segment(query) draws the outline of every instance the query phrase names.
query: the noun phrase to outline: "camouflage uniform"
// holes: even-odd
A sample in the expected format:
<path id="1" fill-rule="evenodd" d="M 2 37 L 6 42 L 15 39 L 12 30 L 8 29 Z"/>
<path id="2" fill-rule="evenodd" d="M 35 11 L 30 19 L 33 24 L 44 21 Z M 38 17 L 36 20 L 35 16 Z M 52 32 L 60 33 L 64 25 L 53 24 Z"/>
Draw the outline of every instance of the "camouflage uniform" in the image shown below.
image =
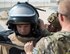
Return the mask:
<path id="1" fill-rule="evenodd" d="M 34 48 L 37 53 L 37 54 L 70 54 L 70 32 L 62 32 L 62 31 L 61 32 L 58 32 L 51 36 L 48 36 L 48 37 L 44 37 L 37 43 L 36 48 Z M 68 42 L 65 42 L 65 39 L 64 39 L 64 42 L 62 41 L 62 38 L 64 38 L 64 37 L 68 37 L 69 39 L 67 39 L 68 40 Z M 61 39 L 61 40 L 60 39 Z M 60 40 L 60 41 L 59 40 Z M 36 54 L 36 53 L 35 53 Z"/>

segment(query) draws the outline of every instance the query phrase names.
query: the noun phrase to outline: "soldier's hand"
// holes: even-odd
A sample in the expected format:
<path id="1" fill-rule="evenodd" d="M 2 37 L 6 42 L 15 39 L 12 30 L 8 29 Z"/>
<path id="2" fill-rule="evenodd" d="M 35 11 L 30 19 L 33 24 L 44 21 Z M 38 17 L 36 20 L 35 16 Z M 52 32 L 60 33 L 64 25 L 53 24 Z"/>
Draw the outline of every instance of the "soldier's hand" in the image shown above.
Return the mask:
<path id="1" fill-rule="evenodd" d="M 24 49 L 26 53 L 27 54 L 32 54 L 33 48 L 33 41 L 29 42 L 28 42 L 24 45 Z"/>

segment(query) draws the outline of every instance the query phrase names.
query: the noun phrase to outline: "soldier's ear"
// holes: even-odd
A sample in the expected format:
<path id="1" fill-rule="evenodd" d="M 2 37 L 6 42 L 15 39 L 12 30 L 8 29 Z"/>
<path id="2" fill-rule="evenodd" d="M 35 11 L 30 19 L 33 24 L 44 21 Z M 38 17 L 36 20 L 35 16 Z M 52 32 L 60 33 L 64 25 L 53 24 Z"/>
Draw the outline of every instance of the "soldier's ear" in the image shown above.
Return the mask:
<path id="1" fill-rule="evenodd" d="M 61 14 L 61 21 L 64 21 L 65 16 Z"/>
<path id="2" fill-rule="evenodd" d="M 59 13 L 58 18 L 60 21 L 64 21 L 64 15 L 63 14 L 60 14 Z"/>

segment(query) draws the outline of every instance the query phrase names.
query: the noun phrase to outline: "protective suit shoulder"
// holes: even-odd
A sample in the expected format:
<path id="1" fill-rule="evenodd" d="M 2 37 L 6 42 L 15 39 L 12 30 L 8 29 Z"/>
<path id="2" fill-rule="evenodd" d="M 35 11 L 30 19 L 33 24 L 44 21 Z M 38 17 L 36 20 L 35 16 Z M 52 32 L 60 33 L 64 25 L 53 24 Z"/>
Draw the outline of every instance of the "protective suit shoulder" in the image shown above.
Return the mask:
<path id="1" fill-rule="evenodd" d="M 9 41 L 8 36 L 13 33 L 15 32 L 11 30 L 8 30 L 0 32 L 0 41 Z"/>
<path id="2" fill-rule="evenodd" d="M 11 30 L 8 30 L 0 32 L 0 35 L 3 36 L 7 36 L 13 33 L 14 31 Z"/>

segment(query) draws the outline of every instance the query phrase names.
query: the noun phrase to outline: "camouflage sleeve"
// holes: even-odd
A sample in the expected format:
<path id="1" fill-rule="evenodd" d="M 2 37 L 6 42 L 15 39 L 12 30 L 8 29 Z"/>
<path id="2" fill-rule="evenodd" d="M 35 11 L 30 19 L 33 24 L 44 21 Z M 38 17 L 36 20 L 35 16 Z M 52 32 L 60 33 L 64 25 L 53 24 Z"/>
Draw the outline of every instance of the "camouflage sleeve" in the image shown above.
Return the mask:
<path id="1" fill-rule="evenodd" d="M 50 50 L 49 45 L 51 41 L 49 37 L 44 37 L 40 40 L 39 41 L 36 45 L 36 47 L 34 49 L 35 54 L 49 54 L 50 53 L 49 48 Z"/>
<path id="2" fill-rule="evenodd" d="M 57 41 L 59 41 L 55 38 L 57 37 L 51 36 L 47 37 L 46 37 L 45 50 L 45 54 L 59 54 L 58 51 L 59 53 L 58 49 L 59 50 L 58 44 Z M 47 44 L 46 45 L 46 43 L 47 43 Z"/>
<path id="3" fill-rule="evenodd" d="M 36 45 L 36 47 L 34 48 L 37 52 L 37 54 L 43 54 L 44 52 L 45 45 L 43 44 L 45 44 L 44 41 L 45 38 L 44 37 L 40 39 Z"/>
<path id="4" fill-rule="evenodd" d="M 57 50 L 56 52 L 57 48 L 57 46 L 56 41 L 52 41 L 54 40 L 53 36 L 48 36 L 50 37 L 45 37 L 43 38 L 37 43 L 35 48 L 34 48 L 36 53 L 33 54 L 57 54 Z"/>

